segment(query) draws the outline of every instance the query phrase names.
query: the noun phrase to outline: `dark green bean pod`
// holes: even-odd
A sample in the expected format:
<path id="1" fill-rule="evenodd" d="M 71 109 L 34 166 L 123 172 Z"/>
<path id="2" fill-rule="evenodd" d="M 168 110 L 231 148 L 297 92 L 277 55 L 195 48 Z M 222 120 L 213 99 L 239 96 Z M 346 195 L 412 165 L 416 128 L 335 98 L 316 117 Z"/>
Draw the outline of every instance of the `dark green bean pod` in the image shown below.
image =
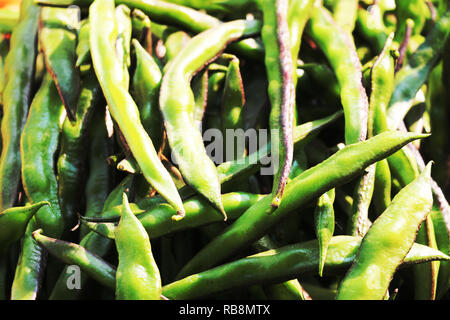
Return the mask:
<path id="1" fill-rule="evenodd" d="M 399 192 L 386 210 L 373 224 L 363 239 L 356 258 L 340 285 L 336 299 L 344 300 L 353 299 L 380 300 L 384 298 L 395 271 L 405 258 L 413 245 L 419 227 L 431 211 L 433 199 L 431 189 L 431 162 L 419 177 Z"/>
<path id="2" fill-rule="evenodd" d="M 412 106 L 417 93 L 428 78 L 430 73 L 437 64 L 442 55 L 445 42 L 450 31 L 450 9 L 435 23 L 433 28 L 427 36 L 425 41 L 409 58 L 407 62 L 396 75 L 395 82 L 395 88 L 387 112 L 388 122 L 389 128 L 397 129 L 401 121 Z"/>
<path id="3" fill-rule="evenodd" d="M 115 285 L 116 289 L 116 299 L 121 300 L 137 300 L 141 299 L 150 300 L 159 300 L 161 295 L 162 288 L 160 275 L 158 267 L 153 257 L 149 236 L 137 218 L 131 211 L 128 202 L 127 196 L 123 194 L 123 207 L 121 219 L 115 233 L 115 241 L 119 258 Z M 130 252 L 129 247 L 135 248 Z"/>
<path id="4" fill-rule="evenodd" d="M 237 288 L 260 283 L 270 284 L 294 278 L 299 275 L 314 274 L 317 270 L 319 263 L 318 241 L 314 240 L 303 243 L 267 251 L 248 257 L 234 261 L 200 273 L 192 275 L 164 286 L 163 295 L 170 299 L 180 300 L 202 298 L 232 288 Z M 330 242 L 324 270 L 327 274 L 341 274 L 354 261 L 361 242 L 361 238 L 348 236 L 336 236 Z M 410 264 L 425 262 L 431 259 L 447 260 L 450 258 L 438 251 L 421 245 L 415 244 L 403 263 Z"/>
<path id="5" fill-rule="evenodd" d="M 235 161 L 225 162 L 217 167 L 221 184 L 226 185 L 234 182 L 239 177 L 246 176 L 250 176 L 256 172 L 265 162 L 265 158 L 269 156 L 271 151 L 270 143 L 251 154 L 243 160 L 239 159 Z M 340 111 L 332 115 L 322 119 L 310 122 L 297 126 L 294 131 L 294 144 L 295 148 L 302 148 L 313 137 L 326 127 L 338 119 L 343 114 Z M 142 201 L 135 204 L 130 203 L 130 206 L 136 215 L 151 209 L 165 201 L 159 197 L 156 196 L 152 198 L 147 198 Z M 121 206 L 118 206 L 101 215 L 109 221 L 118 221 L 120 217 Z M 193 196 L 195 193 L 190 187 L 180 189 L 180 194 L 186 199 Z M 82 217 L 86 221 L 94 221 L 106 222 L 105 219 L 90 219 L 87 217 Z"/>
<path id="6" fill-rule="evenodd" d="M 159 95 L 159 91 L 162 79 L 162 73 L 154 59 L 140 44 L 137 40 L 133 39 L 132 44 L 135 51 L 136 59 L 136 68 L 133 76 L 131 92 L 133 97 L 135 100 L 138 107 L 142 125 L 149 135 L 157 151 L 162 146 L 163 134 L 162 116 L 159 107 L 159 103 L 158 99 Z"/>
<path id="7" fill-rule="evenodd" d="M 224 161 L 231 161 L 245 157 L 245 146 L 235 141 L 235 135 L 239 142 L 240 135 L 242 139 L 244 124 L 244 117 L 243 117 L 245 101 L 245 94 L 239 64 L 239 59 L 233 56 L 230 61 L 226 75 L 222 98 L 221 111 L 221 116 L 222 132 L 224 139 Z"/>
<path id="8" fill-rule="evenodd" d="M 243 36 L 257 33 L 261 25 L 256 21 L 237 20 L 225 23 L 201 33 L 192 39 L 167 66 L 162 82 L 159 100 L 167 135 L 171 150 L 185 181 L 206 198 L 226 217 L 220 197 L 220 184 L 215 166 L 211 159 L 207 155 L 201 133 L 194 124 L 193 115 L 195 100 L 190 84 L 192 75 L 217 56 L 229 42 L 237 39 Z"/>
<path id="9" fill-rule="evenodd" d="M 195 100 L 195 104 L 193 114 L 194 125 L 203 133 L 203 122 L 208 100 L 209 78 L 209 68 L 205 68 L 204 70 L 200 72 L 197 76 L 192 82 L 192 88 Z"/>
<path id="10" fill-rule="evenodd" d="M 41 287 L 44 275 L 46 260 L 46 253 L 33 238 L 32 234 L 38 227 L 34 217 L 28 223 L 24 238 L 22 241 L 21 252 L 18 260 L 12 285 L 10 300 L 36 300 Z"/>
<path id="11" fill-rule="evenodd" d="M 44 56 L 46 68 L 51 75 L 55 83 L 64 106 L 66 110 L 67 116 L 71 121 L 75 121 L 75 116 L 80 90 L 80 83 L 81 83 L 79 71 L 75 68 L 76 60 L 77 35 L 79 26 L 79 9 L 72 8 L 66 9 L 61 8 L 43 7 L 40 14 L 39 29 L 39 44 Z"/>
<path id="12" fill-rule="evenodd" d="M 37 51 L 36 47 L 39 15 L 40 8 L 36 5 L 34 5 L 33 0 L 24 0 L 21 5 L 21 14 L 19 22 L 11 36 L 10 43 L 10 49 L 5 62 L 5 84 L 2 97 L 3 107 L 3 116 L 1 124 L 2 146 L 0 161 L 0 210 L 2 211 L 15 205 L 19 191 L 21 166 L 20 151 L 20 137 L 27 118 L 28 111 L 32 98 L 32 83 L 34 74 Z"/>
<path id="13" fill-rule="evenodd" d="M 42 207 L 46 205 L 51 205 L 47 202 L 43 201 L 35 204 L 29 205 L 22 207 L 15 207 L 7 209 L 0 213 L 0 254 L 5 252 L 11 244 L 19 240 L 24 234 L 28 223 L 38 210 Z"/>
<path id="14" fill-rule="evenodd" d="M 44 201 L 50 202 L 50 206 L 42 207 L 35 215 L 37 223 L 47 234 L 56 237 L 60 237 L 64 231 L 65 225 L 64 219 L 61 212 L 58 195 L 58 184 L 54 169 L 56 164 L 54 158 L 57 150 L 60 131 L 60 119 L 64 109 L 62 102 L 55 84 L 50 74 L 46 73 L 45 77 L 41 86 L 34 98 L 30 108 L 30 112 L 22 133 L 20 147 L 22 163 L 22 182 L 28 199 L 33 203 Z"/>
<path id="15" fill-rule="evenodd" d="M 129 148 L 148 182 L 176 209 L 180 216 L 184 216 L 184 210 L 182 206 L 182 202 L 175 185 L 169 174 L 160 161 L 152 142 L 142 125 L 140 121 L 138 108 L 128 91 L 128 72 L 124 72 L 122 61 L 114 54 L 105 54 L 115 52 L 115 40 L 117 33 L 114 11 L 114 2 L 110 0 L 96 0 L 90 8 L 90 41 L 91 53 L 94 69 L 107 102 L 112 116 L 117 123 L 124 137 Z"/>
<path id="16" fill-rule="evenodd" d="M 99 103 L 103 100 L 100 86 L 99 86 L 92 67 L 82 79 L 81 90 L 76 111 L 75 119 L 72 123 L 67 117 L 63 124 L 61 136 L 59 156 L 57 164 L 58 184 L 58 193 L 60 201 L 61 210 L 67 226 L 72 226 L 75 224 L 76 216 L 81 210 L 80 198 L 82 197 L 84 186 L 84 179 L 86 172 L 86 163 L 87 155 L 84 151 L 88 137 L 88 131 L 94 111 L 94 108 L 99 107 Z"/>
<path id="17" fill-rule="evenodd" d="M 168 2 L 190 7 L 197 9 L 207 10 L 208 12 L 221 13 L 231 13 L 236 11 L 234 10 L 246 11 L 251 9 L 255 6 L 254 0 L 168 0 Z"/>
<path id="18" fill-rule="evenodd" d="M 260 237 L 271 227 L 275 225 L 284 217 L 307 202 L 335 187 L 340 185 L 360 174 L 368 166 L 387 157 L 408 143 L 419 138 L 424 138 L 428 135 L 417 135 L 398 132 L 385 132 L 366 141 L 347 146 L 323 162 L 307 170 L 298 176 L 287 186 L 284 204 L 271 215 L 267 215 L 267 211 L 270 207 L 270 197 L 264 198 L 248 209 L 245 213 L 220 235 L 213 240 L 196 255 L 180 272 L 178 278 L 203 270 L 218 264 L 238 250 L 255 241 Z"/>

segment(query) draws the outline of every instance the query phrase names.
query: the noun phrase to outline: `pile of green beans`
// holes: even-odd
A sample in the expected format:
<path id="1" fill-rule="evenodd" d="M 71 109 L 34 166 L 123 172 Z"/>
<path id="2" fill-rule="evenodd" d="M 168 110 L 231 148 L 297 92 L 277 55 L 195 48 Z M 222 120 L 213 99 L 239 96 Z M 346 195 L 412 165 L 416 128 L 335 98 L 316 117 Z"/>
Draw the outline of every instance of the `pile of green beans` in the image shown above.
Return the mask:
<path id="1" fill-rule="evenodd" d="M 450 3 L 445 0 L 384 1 L 324 0 L 22 0 L 18 11 L 0 8 L 0 300 L 176 300 L 195 299 L 232 300 L 450 300 L 450 208 L 447 200 L 450 190 L 449 116 L 450 94 Z"/>

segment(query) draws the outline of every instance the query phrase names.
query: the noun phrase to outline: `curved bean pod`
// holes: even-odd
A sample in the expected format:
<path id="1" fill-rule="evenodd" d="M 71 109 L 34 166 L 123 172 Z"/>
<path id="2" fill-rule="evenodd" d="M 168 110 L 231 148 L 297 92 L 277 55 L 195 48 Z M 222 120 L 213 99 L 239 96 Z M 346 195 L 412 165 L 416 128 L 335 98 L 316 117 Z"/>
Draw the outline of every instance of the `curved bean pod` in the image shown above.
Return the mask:
<path id="1" fill-rule="evenodd" d="M 93 65 L 98 79 L 106 99 L 112 116 L 116 121 L 124 136 L 127 143 L 146 179 L 177 211 L 180 216 L 184 215 L 182 202 L 175 185 L 169 174 L 160 161 L 151 140 L 140 122 L 138 108 L 128 92 L 128 77 L 124 74 L 122 65 L 116 56 L 111 53 L 115 52 L 115 41 L 116 29 L 114 17 L 114 2 L 110 0 L 96 0 L 90 8 L 90 42 Z"/>
<path id="2" fill-rule="evenodd" d="M 260 25 L 257 21 L 248 21 L 239 20 L 225 23 L 201 33 L 193 38 L 189 42 L 167 66 L 161 85 L 160 98 L 160 106 L 170 146 L 185 181 L 206 198 L 226 217 L 220 197 L 220 184 L 215 165 L 207 155 L 201 134 L 194 124 L 192 112 L 193 113 L 195 103 L 192 90 L 189 85 L 192 75 L 218 55 L 229 42 L 244 36 L 254 34 L 259 31 Z"/>
<path id="3" fill-rule="evenodd" d="M 368 300 L 384 298 L 388 289 L 391 280 L 395 271 L 405 258 L 414 243 L 419 226 L 425 220 L 431 209 L 433 200 L 430 180 L 431 164 L 429 164 L 420 176 L 414 181 L 399 192 L 386 210 L 373 224 L 364 238 L 359 249 L 358 254 L 352 266 L 341 283 L 336 298 L 342 300 L 355 299 L 363 299 Z M 415 201 L 410 201 L 413 196 Z"/>

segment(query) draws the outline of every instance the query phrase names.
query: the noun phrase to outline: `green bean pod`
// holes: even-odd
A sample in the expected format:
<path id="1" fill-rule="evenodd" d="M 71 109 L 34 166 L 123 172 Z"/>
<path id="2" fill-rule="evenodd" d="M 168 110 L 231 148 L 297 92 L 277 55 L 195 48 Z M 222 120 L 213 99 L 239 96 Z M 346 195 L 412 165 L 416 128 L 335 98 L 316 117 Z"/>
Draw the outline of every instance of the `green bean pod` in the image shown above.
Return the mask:
<path id="1" fill-rule="evenodd" d="M 83 185 L 85 174 L 86 161 L 87 157 L 83 150 L 87 142 L 89 126 L 93 117 L 94 110 L 102 100 L 101 88 L 98 84 L 95 74 L 92 67 L 82 80 L 80 96 L 78 102 L 75 117 L 75 121 L 71 121 L 67 117 L 62 126 L 60 149 L 57 163 L 58 185 L 58 193 L 60 201 L 61 210 L 67 226 L 74 225 L 77 213 L 81 210 L 80 198 L 83 193 Z"/>
<path id="2" fill-rule="evenodd" d="M 265 158 L 269 156 L 271 151 L 270 143 L 261 148 L 244 159 L 239 159 L 235 161 L 225 162 L 217 167 L 220 182 L 225 186 L 234 183 L 238 177 L 244 176 L 248 177 L 255 173 L 262 165 L 265 161 Z M 301 149 L 311 139 L 323 129 L 338 119 L 343 113 L 339 111 L 334 114 L 325 118 L 310 122 L 305 123 L 296 127 L 294 131 L 294 146 Z M 147 198 L 135 204 L 130 203 L 133 212 L 137 215 L 151 209 L 164 202 L 160 197 L 155 196 L 151 198 Z M 86 216 L 82 218 L 86 221 L 93 221 L 106 222 L 105 219 L 109 221 L 118 221 L 120 217 L 121 206 L 117 206 L 102 215 L 104 219 L 90 219 Z M 192 197 L 195 193 L 190 187 L 180 188 L 180 192 L 183 196 L 183 200 Z"/>
<path id="3" fill-rule="evenodd" d="M 36 300 L 44 277 L 46 258 L 46 253 L 33 238 L 32 234 L 38 227 L 34 217 L 33 217 L 28 224 L 26 230 L 25 235 L 22 241 L 21 252 L 17 264 L 11 289 L 11 293 L 10 300 Z"/>
<path id="4" fill-rule="evenodd" d="M 341 283 L 337 295 L 337 299 L 344 300 L 354 299 L 379 300 L 384 298 L 394 273 L 405 258 L 414 243 L 419 226 L 425 220 L 431 209 L 433 200 L 430 180 L 431 164 L 429 164 L 420 176 L 414 181 L 399 192 L 386 210 L 373 224 L 364 238 L 358 251 L 357 257 Z"/>
<path id="5" fill-rule="evenodd" d="M 113 53 L 115 52 L 116 24 L 114 16 L 114 2 L 110 0 L 96 0 L 90 8 L 90 42 L 93 65 L 102 90 L 107 101 L 112 116 L 116 121 L 131 151 L 146 179 L 178 212 L 180 216 L 185 215 L 181 199 L 169 174 L 160 161 L 151 140 L 140 122 L 138 108 L 128 92 L 128 78 L 123 71 L 123 67 L 119 60 Z"/>
<path id="6" fill-rule="evenodd" d="M 88 65 L 91 64 L 90 48 L 89 41 L 89 34 L 90 28 L 88 19 L 81 20 L 80 26 L 78 30 L 78 39 L 76 49 L 76 53 L 77 59 L 75 65 L 75 67 L 79 68 L 84 65 Z"/>
<path id="7" fill-rule="evenodd" d="M 75 121 L 75 116 L 80 90 L 80 83 L 81 83 L 79 71 L 75 66 L 76 62 L 76 54 L 77 36 L 79 25 L 78 17 L 79 15 L 79 9 L 69 8 L 70 9 L 62 8 L 43 7 L 40 14 L 39 31 L 39 44 L 43 53 L 46 69 L 51 75 L 55 83 L 66 111 L 68 117 L 71 121 Z"/>
<path id="8" fill-rule="evenodd" d="M 314 214 L 316 233 L 319 245 L 319 275 L 322 276 L 327 254 L 329 243 L 333 236 L 335 227 L 335 221 L 334 210 L 333 206 L 335 194 L 335 190 L 331 188 L 331 190 L 324 194 L 318 199 Z"/>
<path id="9" fill-rule="evenodd" d="M 141 120 L 143 127 L 149 135 L 157 151 L 162 146 L 163 134 L 162 117 L 159 108 L 159 103 L 158 99 L 159 95 L 159 91 L 162 79 L 162 73 L 154 59 L 140 44 L 137 40 L 133 39 L 132 44 L 135 51 L 136 59 L 136 69 L 133 76 L 132 83 L 132 95 L 135 100 L 138 107 Z"/>
<path id="10" fill-rule="evenodd" d="M 50 206 L 42 207 L 35 215 L 38 225 L 49 235 L 56 237 L 60 237 L 64 231 L 65 225 L 59 202 L 58 193 L 58 182 L 54 170 L 55 164 L 54 157 L 57 150 L 60 131 L 60 119 L 64 109 L 55 84 L 49 73 L 46 73 L 44 80 L 34 98 L 30 108 L 30 112 L 22 133 L 20 146 L 22 165 L 22 182 L 28 199 L 33 203 L 44 201 L 50 202 Z"/>
<path id="11" fill-rule="evenodd" d="M 138 299 L 155 300 L 159 300 L 161 295 L 161 280 L 159 271 L 153 256 L 148 234 L 139 221 L 129 208 L 127 196 L 124 193 L 123 200 L 123 207 L 122 216 L 118 226 L 115 232 L 115 241 L 119 257 L 116 280 L 116 298 L 119 300 L 134 300 Z M 135 250 L 129 250 L 131 244 Z"/>
<path id="12" fill-rule="evenodd" d="M 42 229 L 38 229 L 32 233 L 33 239 L 48 252 L 64 262 L 65 264 L 72 265 L 78 265 L 85 272 L 92 276 L 96 280 L 108 287 L 114 289 L 115 287 L 115 273 L 110 265 L 105 266 L 106 263 L 95 255 L 91 253 L 81 246 L 75 244 L 45 236 L 42 232 Z M 110 281 L 105 281 L 104 279 L 108 279 Z"/>
<path id="13" fill-rule="evenodd" d="M 338 25 L 342 27 L 345 31 L 351 34 L 354 30 L 357 17 L 358 6 L 359 2 L 358 0 L 335 0 L 333 7 L 333 15 L 334 19 Z"/>
<path id="14" fill-rule="evenodd" d="M 224 137 L 224 161 L 231 161 L 245 157 L 245 146 L 241 146 L 234 140 L 235 134 L 239 140 L 239 129 L 244 130 L 244 117 L 245 95 L 242 78 L 239 65 L 239 59 L 233 56 L 230 61 L 226 75 L 222 98 L 221 109 L 221 115 L 222 133 Z M 229 132 L 234 132 L 234 135 L 230 135 Z"/>
<path id="15" fill-rule="evenodd" d="M 164 286 L 163 295 L 170 299 L 182 300 L 204 298 L 227 289 L 243 287 L 255 284 L 268 284 L 291 279 L 301 275 L 314 274 L 317 270 L 319 263 L 318 241 L 314 240 L 267 251 L 228 263 L 206 271 L 192 275 Z M 324 270 L 328 274 L 339 274 L 345 271 L 355 259 L 361 242 L 361 238 L 348 236 L 336 236 L 331 239 Z M 403 262 L 405 264 L 429 261 L 428 258 L 446 260 L 450 258 L 438 251 L 421 245 L 415 244 Z M 426 258 L 428 252 L 432 254 Z"/>
<path id="16" fill-rule="evenodd" d="M 386 111 L 394 89 L 395 61 L 391 51 L 392 47 L 393 33 L 388 37 L 383 49 L 371 69 L 370 73 L 371 91 L 369 109 L 368 132 L 368 138 L 387 130 L 388 128 L 386 117 Z M 373 199 L 375 208 L 377 215 L 381 214 L 388 206 L 391 201 L 391 175 L 388 163 L 386 159 L 376 163 Z"/>
<path id="17" fill-rule="evenodd" d="M 207 155 L 201 134 L 193 123 L 193 113 L 195 102 L 193 93 L 189 84 L 193 74 L 218 55 L 228 43 L 243 36 L 253 34 L 259 31 L 259 23 L 255 21 L 248 21 L 239 20 L 223 24 L 201 33 L 193 38 L 166 67 L 161 86 L 160 97 L 160 106 L 169 143 L 173 154 L 185 181 L 206 198 L 226 217 L 220 197 L 220 185 L 215 165 Z"/>
<path id="18" fill-rule="evenodd" d="M 131 64 L 131 56 L 130 49 L 132 33 L 131 9 L 124 5 L 118 5 L 115 9 L 115 25 L 117 29 L 117 33 L 115 43 L 117 60 L 121 64 L 123 69 L 122 74 L 124 78 L 123 81 L 128 89 L 129 81 L 130 83 L 128 69 Z"/>
<path id="19" fill-rule="evenodd" d="M 36 46 L 38 28 L 39 12 L 40 8 L 33 3 L 33 0 L 24 0 L 21 5 L 21 12 L 19 22 L 11 36 L 10 43 L 10 49 L 5 62 L 5 84 L 2 97 L 3 107 L 3 116 L 1 124 L 2 146 L 0 161 L 0 210 L 2 211 L 15 205 L 19 191 L 21 166 L 20 151 L 20 136 L 26 121 L 28 111 L 32 98 L 32 83 L 35 67 L 35 62 L 37 53 Z"/>
<path id="20" fill-rule="evenodd" d="M 270 197 L 264 198 L 248 209 L 245 213 L 220 235 L 213 240 L 195 256 L 191 260 L 179 273 L 179 278 L 218 264 L 241 248 L 255 241 L 264 234 L 271 227 L 275 225 L 284 217 L 307 202 L 338 186 L 359 174 L 368 166 L 390 155 L 408 143 L 419 138 L 424 138 L 428 135 L 418 135 L 395 132 L 386 132 L 362 142 L 347 146 L 323 162 L 307 170 L 298 176 L 287 186 L 284 204 L 271 215 L 267 215 L 267 211 L 270 207 Z"/>
<path id="21" fill-rule="evenodd" d="M 150 239 L 154 239 L 169 234 L 188 229 L 192 229 L 198 227 L 221 221 L 220 217 L 214 208 L 208 205 L 207 201 L 198 197 L 194 197 L 184 202 L 184 206 L 186 209 L 186 217 L 179 221 L 172 221 L 170 217 L 174 214 L 173 209 L 166 204 L 161 204 L 147 211 L 140 213 L 137 217 L 149 235 Z M 222 201 L 227 212 L 230 220 L 235 220 L 241 215 L 250 207 L 264 197 L 259 195 L 241 192 L 235 192 L 222 195 Z M 81 221 L 94 231 L 110 239 L 114 239 L 115 235 L 114 231 L 116 227 L 114 223 L 98 223 L 86 221 L 82 216 Z"/>
<path id="22" fill-rule="evenodd" d="M 294 278 L 300 275 L 313 275 L 319 263 L 318 258 L 317 240 L 301 243 L 263 252 L 241 259 L 226 264 L 166 285 L 162 288 L 164 297 L 174 299 L 192 299 L 206 297 L 230 289 L 235 289 L 255 284 L 267 284 L 276 283 L 281 280 Z M 361 242 L 361 238 L 348 236 L 338 236 L 332 238 L 325 266 L 328 274 L 342 274 L 351 264 L 354 260 Z M 92 254 L 80 248 L 83 257 L 76 257 L 71 261 L 88 271 L 91 276 L 104 277 L 98 280 L 103 283 L 111 283 L 117 275 L 116 270 L 106 262 L 97 258 L 92 258 L 91 261 L 96 263 L 85 263 L 87 257 L 92 257 Z M 437 250 L 418 244 L 414 244 L 403 262 L 401 267 L 432 261 L 449 261 L 450 257 Z M 57 240 L 59 244 L 78 249 L 76 244 L 65 243 Z M 243 273 L 249 276 L 242 277 Z"/>
<path id="23" fill-rule="evenodd" d="M 16 207 L 10 208 L 0 213 L 0 254 L 6 251 L 9 246 L 20 239 L 24 234 L 28 223 L 38 210 L 42 207 L 46 205 L 51 205 L 47 202 L 43 201 L 35 204 L 29 205 L 22 207 Z"/>
<path id="24" fill-rule="evenodd" d="M 4 34 L 0 34 L 0 107 L 2 104 L 2 95 L 4 87 L 5 81 L 5 76 L 4 72 L 5 64 L 5 59 L 9 51 L 10 47 L 10 43 L 9 38 L 8 36 Z M 1 141 L 0 143 L 0 154 L 1 152 Z"/>
<path id="25" fill-rule="evenodd" d="M 362 68 L 353 42 L 349 35 L 337 26 L 330 14 L 325 8 L 315 7 L 309 23 L 307 25 L 307 32 L 323 51 L 335 72 L 337 78 L 340 85 L 341 95 L 341 100 L 345 115 L 345 143 L 350 144 L 365 140 L 367 135 L 367 122 L 368 100 L 365 90 L 362 85 Z"/>

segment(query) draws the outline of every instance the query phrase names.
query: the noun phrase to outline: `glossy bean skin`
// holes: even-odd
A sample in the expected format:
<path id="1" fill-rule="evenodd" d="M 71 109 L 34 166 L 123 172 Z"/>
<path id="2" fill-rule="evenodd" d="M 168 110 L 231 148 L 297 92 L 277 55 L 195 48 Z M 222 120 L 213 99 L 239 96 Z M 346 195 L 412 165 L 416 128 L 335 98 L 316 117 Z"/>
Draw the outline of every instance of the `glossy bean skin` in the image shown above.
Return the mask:
<path id="1" fill-rule="evenodd" d="M 158 158 L 157 153 L 151 140 L 140 122 L 138 109 L 128 90 L 128 73 L 123 71 L 123 67 L 119 59 L 114 55 L 106 55 L 105 52 L 114 52 L 114 40 L 117 34 L 114 12 L 114 2 L 109 0 L 98 0 L 90 8 L 90 42 L 93 65 L 99 82 L 108 104 L 112 116 L 118 124 L 130 150 L 135 158 L 147 181 L 182 215 L 184 211 L 180 197 L 174 184 L 169 174 Z"/>
<path id="2" fill-rule="evenodd" d="M 37 52 L 36 46 L 39 14 L 39 7 L 33 3 L 33 0 L 27 0 L 22 3 L 20 20 L 11 36 L 10 45 L 10 49 L 5 62 L 5 86 L 3 90 L 3 116 L 1 124 L 2 146 L 0 161 L 0 210 L 4 210 L 15 205 L 17 198 L 20 179 L 21 166 L 20 151 L 20 136 L 26 121 L 28 111 L 32 98 L 32 88 L 31 86 Z"/>
<path id="3" fill-rule="evenodd" d="M 166 67 L 165 73 L 162 81 L 159 101 L 170 146 L 181 173 L 187 183 L 204 196 L 226 217 L 220 197 L 220 186 L 215 165 L 207 155 L 201 134 L 194 124 L 192 112 L 195 104 L 193 92 L 189 85 L 192 75 L 219 54 L 229 42 L 248 34 L 259 32 L 259 22 L 233 21 L 208 30 L 194 37 Z"/>
<path id="4" fill-rule="evenodd" d="M 422 174 L 414 181 L 398 193 L 384 213 L 375 221 L 362 241 L 357 258 L 341 283 L 338 291 L 337 298 L 342 300 L 357 299 L 383 299 L 388 289 L 389 284 L 396 269 L 403 261 L 414 242 L 418 228 L 430 212 L 433 200 L 430 181 L 431 165 L 428 165 Z M 415 201 L 410 201 L 413 196 Z"/>
<path id="5" fill-rule="evenodd" d="M 367 135 L 367 121 L 368 99 L 365 91 L 362 85 L 362 68 L 358 58 L 356 52 L 353 42 L 347 33 L 343 32 L 336 24 L 329 13 L 325 8 L 315 7 L 310 20 L 307 25 L 307 32 L 317 43 L 327 57 L 334 70 L 341 88 L 341 100 L 345 115 L 345 143 L 350 144 L 364 140 Z"/>
<path id="6" fill-rule="evenodd" d="M 274 225 L 293 210 L 310 200 L 337 186 L 360 173 L 368 166 L 390 155 L 404 145 L 423 136 L 406 135 L 403 133 L 387 132 L 360 143 L 348 146 L 318 165 L 305 171 L 294 179 L 287 187 L 285 204 L 278 209 L 271 215 L 267 215 L 267 211 L 270 207 L 270 197 L 264 198 L 251 207 L 227 229 L 204 248 L 180 271 L 178 278 L 206 269 L 219 263 L 239 249 L 258 239 L 269 228 Z M 383 141 L 383 145 L 378 144 L 378 141 Z M 346 168 L 344 173 L 341 168 Z"/>
<path id="7" fill-rule="evenodd" d="M 60 237 L 64 231 L 65 225 L 60 206 L 58 196 L 58 187 L 57 178 L 54 172 L 55 163 L 54 158 L 58 145 L 58 141 L 60 132 L 60 126 L 59 121 L 64 109 L 55 84 L 49 73 L 46 73 L 44 80 L 32 103 L 29 116 L 22 133 L 20 146 L 22 163 L 22 182 L 27 196 L 33 204 L 42 201 L 46 201 L 50 202 L 50 206 L 42 207 L 36 214 L 36 220 L 39 226 L 48 234 L 54 237 Z"/>
<path id="8" fill-rule="evenodd" d="M 140 213 L 137 217 L 149 235 L 151 239 L 157 238 L 168 234 L 209 224 L 222 221 L 221 217 L 215 209 L 207 203 L 207 201 L 198 197 L 194 197 L 183 203 L 186 209 L 186 217 L 179 221 L 174 221 L 170 219 L 174 212 L 167 204 L 161 204 L 147 211 Z M 263 195 L 258 195 L 241 192 L 236 192 L 222 195 L 222 200 L 230 220 L 235 220 L 251 206 L 264 197 Z M 114 231 L 117 227 L 112 223 L 98 223 L 86 222 L 88 226 L 98 233 L 111 239 L 115 237 Z"/>
<path id="9" fill-rule="evenodd" d="M 123 207 L 122 216 L 115 234 L 115 241 L 119 257 L 119 263 L 117 268 L 116 283 L 116 299 L 121 300 L 137 300 L 141 299 L 152 300 L 159 300 L 161 295 L 162 288 L 160 275 L 157 264 L 154 260 L 150 242 L 147 233 L 140 222 L 131 211 L 128 205 L 128 199 L 124 193 Z M 132 244 L 134 249 L 130 251 L 130 244 Z"/>
<path id="10" fill-rule="evenodd" d="M 397 129 L 400 123 L 408 111 L 412 106 L 412 102 L 420 88 L 423 85 L 431 71 L 436 65 L 441 56 L 445 41 L 442 40 L 447 38 L 450 31 L 450 10 L 448 10 L 436 23 L 426 38 L 425 42 L 414 52 L 408 60 L 408 63 L 404 65 L 396 75 L 395 80 L 395 88 L 387 110 L 388 124 L 389 128 Z"/>

